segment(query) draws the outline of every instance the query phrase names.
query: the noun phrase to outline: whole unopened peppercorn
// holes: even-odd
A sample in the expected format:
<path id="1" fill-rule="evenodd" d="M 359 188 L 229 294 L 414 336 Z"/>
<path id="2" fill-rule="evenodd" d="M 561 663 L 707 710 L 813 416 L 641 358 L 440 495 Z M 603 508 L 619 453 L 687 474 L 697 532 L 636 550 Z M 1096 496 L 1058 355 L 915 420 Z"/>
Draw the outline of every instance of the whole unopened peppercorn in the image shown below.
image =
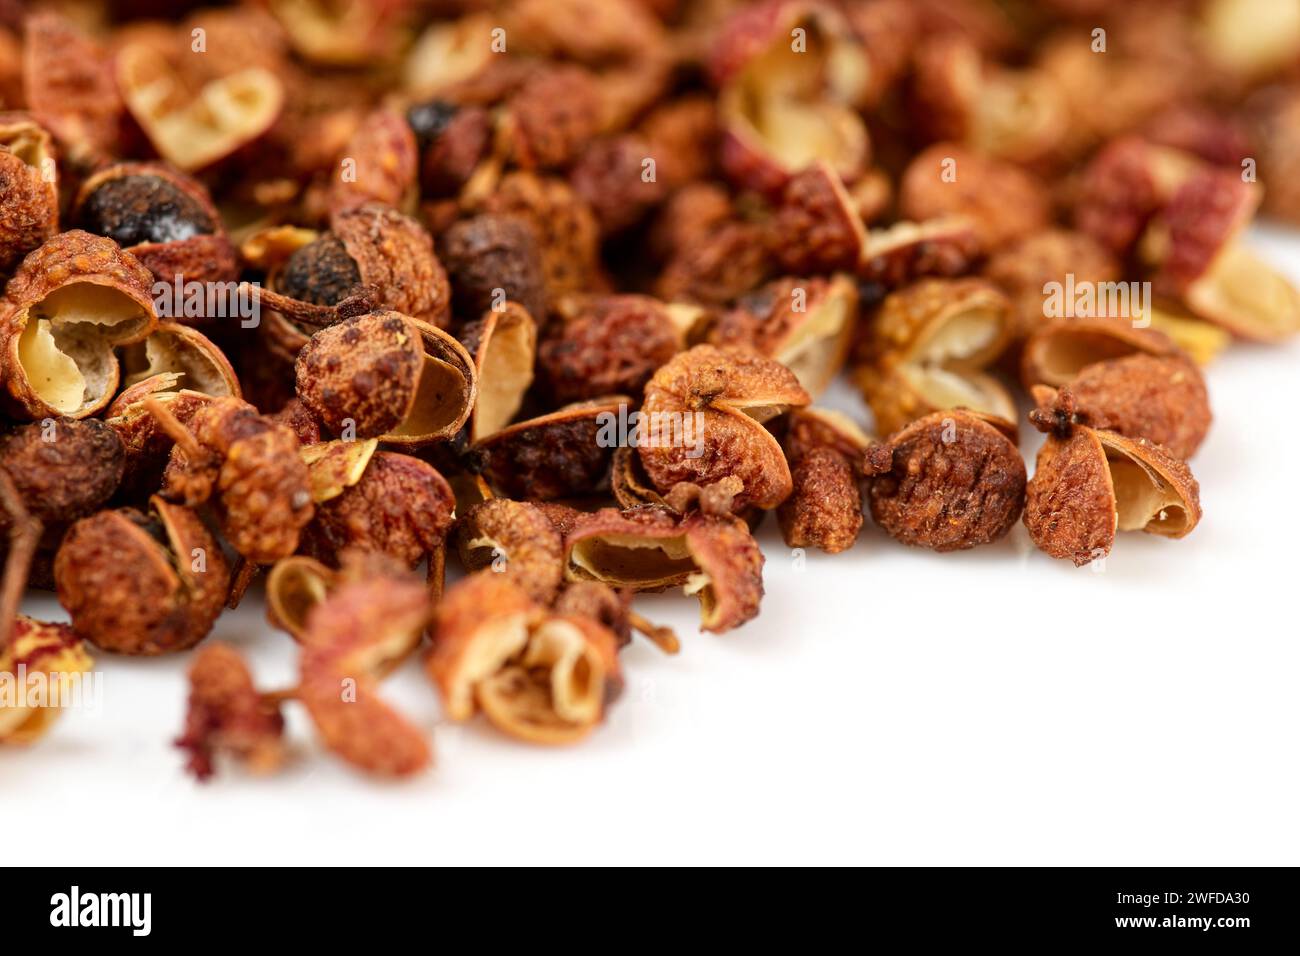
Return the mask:
<path id="1" fill-rule="evenodd" d="M 546 314 L 545 284 L 541 256 L 533 230 L 522 220 L 514 217 L 485 214 L 454 224 L 442 237 L 439 252 L 452 284 L 454 312 L 470 320 L 478 318 L 483 312 L 508 300 L 521 303 L 531 315 L 540 317 Z"/>

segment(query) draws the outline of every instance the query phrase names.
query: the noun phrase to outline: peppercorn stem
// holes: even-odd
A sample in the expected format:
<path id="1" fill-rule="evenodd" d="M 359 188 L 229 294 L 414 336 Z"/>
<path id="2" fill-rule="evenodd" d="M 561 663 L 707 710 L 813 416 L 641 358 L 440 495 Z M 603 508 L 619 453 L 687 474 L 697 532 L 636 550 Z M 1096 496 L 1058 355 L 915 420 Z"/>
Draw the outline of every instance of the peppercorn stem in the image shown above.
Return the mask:
<path id="1" fill-rule="evenodd" d="M 181 423 L 166 405 L 153 396 L 148 396 L 143 401 L 143 405 L 159 426 L 186 454 L 193 462 L 202 459 L 203 451 L 197 440 L 187 427 Z"/>
<path id="2" fill-rule="evenodd" d="M 680 643 L 678 637 L 672 629 L 664 626 L 655 625 L 639 614 L 629 610 L 628 619 L 631 625 L 650 640 L 666 654 L 677 654 L 680 649 Z"/>
<path id="3" fill-rule="evenodd" d="M 0 467 L 0 505 L 9 518 L 9 550 L 0 587 L 0 652 L 8 645 L 29 572 L 43 529 L 43 523 L 28 510 L 9 472 Z"/>

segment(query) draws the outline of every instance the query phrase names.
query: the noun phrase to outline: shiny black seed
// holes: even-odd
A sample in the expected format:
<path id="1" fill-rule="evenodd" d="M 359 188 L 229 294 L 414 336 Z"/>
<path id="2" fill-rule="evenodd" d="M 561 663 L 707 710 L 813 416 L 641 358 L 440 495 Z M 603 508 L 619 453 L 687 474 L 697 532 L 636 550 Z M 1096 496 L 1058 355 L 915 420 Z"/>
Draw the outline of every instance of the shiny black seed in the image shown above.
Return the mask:
<path id="1" fill-rule="evenodd" d="M 149 175 L 127 175 L 108 180 L 93 191 L 82 206 L 81 223 L 86 230 L 112 239 L 125 249 L 145 243 L 160 243 L 184 240 L 196 235 L 215 233 L 215 225 L 203 206 L 172 183 L 160 177 Z"/>

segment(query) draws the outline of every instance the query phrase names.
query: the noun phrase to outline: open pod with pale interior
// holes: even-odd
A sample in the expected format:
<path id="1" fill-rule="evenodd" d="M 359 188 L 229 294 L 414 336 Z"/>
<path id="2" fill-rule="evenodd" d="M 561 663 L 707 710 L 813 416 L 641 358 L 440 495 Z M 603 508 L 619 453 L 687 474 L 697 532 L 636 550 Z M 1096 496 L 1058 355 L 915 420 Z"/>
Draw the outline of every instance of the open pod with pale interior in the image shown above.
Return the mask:
<path id="1" fill-rule="evenodd" d="M 427 768 L 433 757 L 426 735 L 379 696 L 380 679 L 417 647 L 432 613 L 430 598 L 419 579 L 393 567 L 374 564 L 363 575 L 343 578 L 307 611 L 301 636 L 300 679 L 296 697 L 306 708 L 325 746 L 342 758 L 369 773 L 403 777 Z"/>
<path id="2" fill-rule="evenodd" d="M 137 260 L 110 240 L 74 229 L 58 235 L 28 255 L 10 281 L 0 307 L 0 364 L 4 366 L 10 412 L 21 418 L 67 417 L 82 418 L 98 413 L 108 405 L 119 386 L 120 365 L 113 349 L 145 340 L 159 324 L 151 295 L 152 276 Z"/>
<path id="3" fill-rule="evenodd" d="M 461 344 L 448 333 L 397 312 L 379 310 L 346 318 L 317 331 L 303 347 L 295 363 L 297 396 L 330 433 L 349 439 L 379 437 L 391 444 L 412 447 L 455 436 L 470 416 L 478 392 L 474 362 Z"/>
<path id="4" fill-rule="evenodd" d="M 702 629 L 718 633 L 730 630 L 757 616 L 763 591 L 762 578 L 763 556 L 744 522 L 734 517 L 691 512 L 683 517 L 666 509 L 650 507 L 624 511 L 606 509 L 581 517 L 565 539 L 565 573 L 570 580 L 596 580 L 615 588 L 628 588 L 639 591 L 660 591 L 679 586 L 700 600 Z"/>
<path id="5" fill-rule="evenodd" d="M 748 345 L 786 366 L 814 400 L 827 388 L 846 360 L 857 323 L 859 298 L 856 284 L 850 276 L 841 274 L 830 277 L 784 278 L 778 279 L 743 297 L 716 324 L 710 337 L 716 345 Z"/>
<path id="6" fill-rule="evenodd" d="M 453 721 L 466 721 L 480 710 L 495 727 L 514 737 L 534 744 L 572 744 L 591 734 L 622 689 L 623 681 L 617 653 L 617 638 L 610 630 L 586 615 L 553 613 L 540 608 L 517 584 L 488 570 L 469 576 L 449 589 L 438 609 L 432 649 L 426 661 L 427 672 L 440 693 L 446 713 Z"/>
<path id="7" fill-rule="evenodd" d="M 1048 417 L 1035 417 L 1035 425 L 1050 432 L 1039 453 L 1035 472 L 1027 487 L 1024 522 L 1035 545 L 1053 557 L 1071 559 L 1077 567 L 1109 554 L 1117 531 L 1141 531 L 1171 538 L 1182 538 L 1193 530 L 1201 518 L 1198 483 L 1185 463 L 1146 439 L 1131 439 L 1114 432 L 1074 424 L 1069 413 Z"/>
<path id="8" fill-rule="evenodd" d="M 54 144 L 50 133 L 27 114 L 0 111 L 0 181 L 6 185 L 0 197 L 0 275 L 7 275 L 26 254 L 58 232 L 59 209 Z"/>
<path id="9" fill-rule="evenodd" d="M 931 412 L 952 408 L 965 408 L 1013 421 L 1017 416 L 1013 399 L 1002 383 L 984 371 L 1002 352 L 1012 336 L 1013 326 L 1009 300 L 997 288 L 983 279 L 925 279 L 887 295 L 877 314 L 854 376 L 876 419 L 877 431 L 888 434 Z"/>
<path id="10" fill-rule="evenodd" d="M 646 388 L 638 422 L 637 449 L 644 471 L 661 495 L 683 481 L 706 487 L 731 475 L 739 479 L 743 487 L 732 503 L 737 510 L 750 506 L 762 509 L 774 508 L 791 493 L 790 470 L 778 442 L 764 425 L 788 410 L 810 404 L 811 398 L 790 369 L 748 347 L 700 345 L 678 355 L 657 372 Z"/>
<path id="11" fill-rule="evenodd" d="M 152 497 L 148 515 L 131 508 L 100 512 L 73 525 L 64 538 L 54 560 L 54 575 L 59 601 L 68 612 L 75 632 L 100 648 L 118 653 L 149 656 L 187 649 L 207 635 L 224 604 L 230 585 L 230 569 L 220 544 L 193 510 Z"/>
<path id="12" fill-rule="evenodd" d="M 328 231 L 280 225 L 257 231 L 241 245 L 241 254 L 247 263 L 266 277 L 254 292 L 263 311 L 261 327 L 269 348 L 284 360 L 292 362 L 313 331 L 340 318 L 339 305 L 362 294 L 371 307 L 394 311 L 438 328 L 447 325 L 450 307 L 450 289 L 445 271 L 434 252 L 431 236 L 417 221 L 390 208 L 370 203 L 333 212 Z"/>
<path id="13" fill-rule="evenodd" d="M 296 641 L 301 642 L 306 631 L 308 614 L 321 603 L 338 583 L 340 572 L 310 557 L 302 555 L 293 555 L 275 562 L 267 576 L 266 585 L 267 617 L 272 625 L 285 631 Z"/>
<path id="14" fill-rule="evenodd" d="M 89 672 L 94 664 L 82 640 L 69 625 L 42 622 L 19 614 L 7 645 L 0 647 L 0 673 L 14 675 L 19 665 L 24 667 L 29 680 L 39 674 L 55 681 L 67 676 Z M 61 712 L 58 695 L 43 700 L 21 688 L 8 699 L 0 699 L 0 744 L 30 744 L 48 731 Z"/>
<path id="15" fill-rule="evenodd" d="M 206 189 L 197 181 L 160 162 L 125 162 L 108 166 L 94 173 L 82 183 L 72 209 L 72 219 L 89 232 L 111 238 L 143 263 L 160 283 L 173 284 L 179 279 L 188 282 L 230 282 L 238 278 L 239 268 L 235 251 L 219 213 Z M 183 302 L 174 302 L 171 317 L 178 319 L 187 313 Z M 214 319 L 205 313 L 195 318 Z"/>
<path id="16" fill-rule="evenodd" d="M 1026 389 L 1042 384 L 1057 387 L 1067 384 L 1085 368 L 1096 363 L 1138 354 L 1160 357 L 1176 356 L 1181 354 L 1174 342 L 1163 333 L 1141 324 L 1144 320 L 1108 316 L 1090 317 L 1060 317 L 1041 326 L 1026 340 L 1021 357 L 1021 379 Z"/>
<path id="17" fill-rule="evenodd" d="M 285 98 L 283 85 L 275 73 L 255 65 L 212 78 L 198 70 L 188 71 L 182 54 L 169 55 L 161 44 L 145 41 L 122 44 L 116 55 L 117 84 L 128 110 L 161 157 L 182 170 L 191 171 L 211 166 L 261 137 L 278 118 Z"/>
<path id="18" fill-rule="evenodd" d="M 392 57 L 407 35 L 408 5 L 401 3 L 336 3 L 331 0 L 269 0 L 266 6 L 283 28 L 295 51 L 311 63 L 338 67 L 361 66 Z"/>
<path id="19" fill-rule="evenodd" d="M 471 464 L 498 493 L 510 498 L 534 500 L 549 500 L 593 494 L 607 481 L 612 454 L 619 443 L 618 428 L 634 408 L 633 400 L 626 396 L 611 396 L 603 399 L 570 404 L 550 413 L 510 425 L 473 445 L 469 452 Z"/>
<path id="20" fill-rule="evenodd" d="M 736 13 L 723 24 L 708 64 L 717 87 L 722 140 L 720 162 L 727 175 L 737 186 L 770 194 L 779 193 L 791 175 L 821 159 L 847 182 L 861 174 L 869 160 L 870 142 L 866 127 L 854 106 L 870 91 L 866 52 L 835 5 L 814 0 L 770 0 Z"/>
<path id="21" fill-rule="evenodd" d="M 924 39 L 915 51 L 912 90 L 915 113 L 932 139 L 961 142 L 984 154 L 1027 165 L 1051 159 L 1066 138 L 1070 119 L 1066 95 L 1050 72 L 1033 68 L 1013 69 L 986 62 L 976 43 L 956 32 L 945 32 Z"/>
<path id="22" fill-rule="evenodd" d="M 472 357 L 477 381 L 477 394 L 470 417 L 469 440 L 477 442 L 507 426 L 518 412 L 533 380 L 537 343 L 537 325 L 527 309 L 517 303 L 507 301 L 502 310 L 491 309 L 461 333 L 460 339 Z"/>
<path id="23" fill-rule="evenodd" d="M 121 352 L 123 391 L 115 399 L 113 405 L 129 404 L 147 394 L 157 397 L 184 390 L 214 397 L 232 396 L 239 399 L 242 395 L 238 378 L 224 352 L 205 336 L 191 327 L 164 320 L 142 341 L 124 347 Z"/>
<path id="24" fill-rule="evenodd" d="M 1167 336 L 1200 367 L 1208 365 L 1231 344 L 1232 334 L 1220 326 L 1185 314 L 1180 311 L 1152 306 L 1148 310 L 1152 329 Z"/>
<path id="25" fill-rule="evenodd" d="M 1252 340 L 1277 341 L 1300 331 L 1300 293 L 1288 278 L 1249 249 L 1241 239 L 1263 196 L 1260 188 L 1227 171 L 1212 169 L 1197 172 L 1184 181 L 1148 228 L 1142 240 L 1141 255 L 1156 270 L 1152 283 L 1155 293 L 1173 299 L 1197 317 L 1219 324 L 1234 334 Z"/>
<path id="26" fill-rule="evenodd" d="M 490 42 L 485 42 L 498 24 L 492 15 L 485 13 L 473 13 L 457 19 L 432 23 L 418 38 L 405 60 L 403 75 L 405 85 L 412 98 L 428 97 L 474 79 L 485 71 L 494 59 Z"/>

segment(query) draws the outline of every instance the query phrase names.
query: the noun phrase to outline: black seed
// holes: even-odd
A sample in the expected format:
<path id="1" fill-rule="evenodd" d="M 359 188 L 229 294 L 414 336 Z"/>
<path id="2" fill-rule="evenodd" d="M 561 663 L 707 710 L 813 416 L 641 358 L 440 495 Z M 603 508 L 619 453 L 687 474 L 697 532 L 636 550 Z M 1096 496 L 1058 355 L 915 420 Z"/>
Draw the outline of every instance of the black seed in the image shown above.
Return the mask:
<path id="1" fill-rule="evenodd" d="M 145 243 L 160 243 L 185 240 L 193 236 L 215 232 L 215 225 L 200 203 L 167 180 L 153 175 L 129 175 L 108 180 L 93 191 L 84 203 L 81 213 L 82 226 L 89 231 L 112 239 L 125 249 Z"/>
<path id="2" fill-rule="evenodd" d="M 282 273 L 277 280 L 278 291 L 295 299 L 322 306 L 332 306 L 343 300 L 361 281 L 358 265 L 347 252 L 342 242 L 334 235 L 328 233 L 297 250 L 289 257 Z"/>
<path id="3" fill-rule="evenodd" d="M 409 108 L 406 115 L 407 121 L 415 135 L 420 149 L 425 149 L 434 142 L 443 134 L 460 108 L 454 104 L 435 99 L 423 104 L 418 104 Z"/>

